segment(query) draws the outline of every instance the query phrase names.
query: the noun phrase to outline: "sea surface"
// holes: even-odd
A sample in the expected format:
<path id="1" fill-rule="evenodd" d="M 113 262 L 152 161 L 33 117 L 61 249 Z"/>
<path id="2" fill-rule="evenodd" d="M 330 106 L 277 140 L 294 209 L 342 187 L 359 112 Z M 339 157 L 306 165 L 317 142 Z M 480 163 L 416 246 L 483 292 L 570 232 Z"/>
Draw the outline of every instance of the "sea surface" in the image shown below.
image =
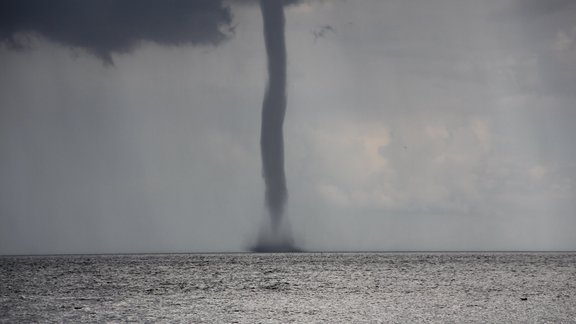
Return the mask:
<path id="1" fill-rule="evenodd" d="M 395 323 L 439 322 L 478 323 L 528 322 L 535 323 L 576 323 L 576 253 L 312 253 L 256 254 L 240 254 L 103 255 L 63 256 L 0 256 L 0 323 L 35 322 L 151 322 L 232 323 L 309 323 L 314 322 Z"/>

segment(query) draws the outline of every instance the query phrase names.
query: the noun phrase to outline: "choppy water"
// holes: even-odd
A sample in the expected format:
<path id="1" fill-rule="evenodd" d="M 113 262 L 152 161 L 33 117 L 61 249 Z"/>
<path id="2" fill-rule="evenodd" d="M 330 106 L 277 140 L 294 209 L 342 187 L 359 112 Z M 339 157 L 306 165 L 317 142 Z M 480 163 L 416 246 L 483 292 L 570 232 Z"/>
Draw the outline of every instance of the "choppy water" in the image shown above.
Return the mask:
<path id="1" fill-rule="evenodd" d="M 89 256 L 0 257 L 0 322 L 115 322 L 122 321 L 145 322 L 208 322 L 212 323 L 259 322 L 494 322 L 576 322 L 576 253 L 446 253 L 442 254 L 424 253 L 335 253 L 319 254 L 213 254 Z"/>

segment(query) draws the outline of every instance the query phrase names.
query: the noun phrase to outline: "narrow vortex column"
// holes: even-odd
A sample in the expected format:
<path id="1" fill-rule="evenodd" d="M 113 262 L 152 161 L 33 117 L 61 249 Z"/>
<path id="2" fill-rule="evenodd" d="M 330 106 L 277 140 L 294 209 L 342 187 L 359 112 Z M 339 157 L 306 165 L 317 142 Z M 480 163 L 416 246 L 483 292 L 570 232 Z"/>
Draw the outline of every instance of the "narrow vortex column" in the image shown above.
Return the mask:
<path id="1" fill-rule="evenodd" d="M 283 216 L 287 197 L 287 189 L 285 175 L 284 162 L 283 124 L 286 108 L 286 51 L 284 31 L 283 0 L 259 0 L 263 19 L 264 37 L 268 61 L 268 82 L 262 106 L 261 135 L 260 139 L 262 162 L 262 169 L 266 190 L 265 195 L 266 205 L 270 218 L 273 232 L 277 232 Z"/>

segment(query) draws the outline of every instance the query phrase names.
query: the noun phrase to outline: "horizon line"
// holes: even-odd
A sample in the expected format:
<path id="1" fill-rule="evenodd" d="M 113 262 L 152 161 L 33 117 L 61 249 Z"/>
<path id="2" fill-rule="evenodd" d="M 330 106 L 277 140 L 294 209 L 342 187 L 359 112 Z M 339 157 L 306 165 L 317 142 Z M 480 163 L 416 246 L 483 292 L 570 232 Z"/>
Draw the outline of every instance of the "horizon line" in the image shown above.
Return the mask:
<path id="1" fill-rule="evenodd" d="M 329 254 L 333 253 L 348 254 L 360 254 L 364 253 L 385 254 L 425 254 L 444 253 L 448 254 L 465 253 L 472 254 L 495 253 L 516 253 L 520 254 L 527 253 L 576 253 L 576 250 L 302 250 L 304 251 L 284 252 L 264 252 L 242 251 L 215 251 L 211 252 L 207 251 L 201 252 L 123 252 L 97 253 L 61 253 L 31 254 L 0 254 L 0 257 L 39 257 L 62 256 L 104 256 L 157 255 L 210 255 L 243 254 L 265 255 L 272 254 Z"/>

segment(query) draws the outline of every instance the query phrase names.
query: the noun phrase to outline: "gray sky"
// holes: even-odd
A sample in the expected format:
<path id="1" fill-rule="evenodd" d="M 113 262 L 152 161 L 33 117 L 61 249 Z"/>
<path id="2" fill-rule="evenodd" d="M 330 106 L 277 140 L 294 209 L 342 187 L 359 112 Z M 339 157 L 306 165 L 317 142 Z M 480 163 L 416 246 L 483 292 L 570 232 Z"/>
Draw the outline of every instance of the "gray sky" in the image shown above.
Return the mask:
<path id="1" fill-rule="evenodd" d="M 286 7 L 286 37 L 288 53 L 288 104 L 285 127 L 286 172 L 289 194 L 286 216 L 299 246 L 317 250 L 576 250 L 576 126 L 576 5 L 575 1 L 501 0 L 394 0 L 306 1 Z M 0 27 L 0 148 L 0 254 L 213 251 L 243 251 L 253 242 L 266 215 L 259 148 L 260 113 L 266 82 L 266 62 L 260 10 L 248 1 L 230 4 L 229 13 L 213 7 L 205 20 L 197 9 L 187 8 L 210 27 L 211 38 L 205 39 L 167 29 L 148 37 L 118 32 L 121 45 L 106 40 L 80 41 L 62 25 L 43 34 L 37 24 L 33 33 L 16 33 L 24 48 L 16 48 L 5 38 L 7 26 Z M 175 29 L 191 27 L 174 23 Z"/>

